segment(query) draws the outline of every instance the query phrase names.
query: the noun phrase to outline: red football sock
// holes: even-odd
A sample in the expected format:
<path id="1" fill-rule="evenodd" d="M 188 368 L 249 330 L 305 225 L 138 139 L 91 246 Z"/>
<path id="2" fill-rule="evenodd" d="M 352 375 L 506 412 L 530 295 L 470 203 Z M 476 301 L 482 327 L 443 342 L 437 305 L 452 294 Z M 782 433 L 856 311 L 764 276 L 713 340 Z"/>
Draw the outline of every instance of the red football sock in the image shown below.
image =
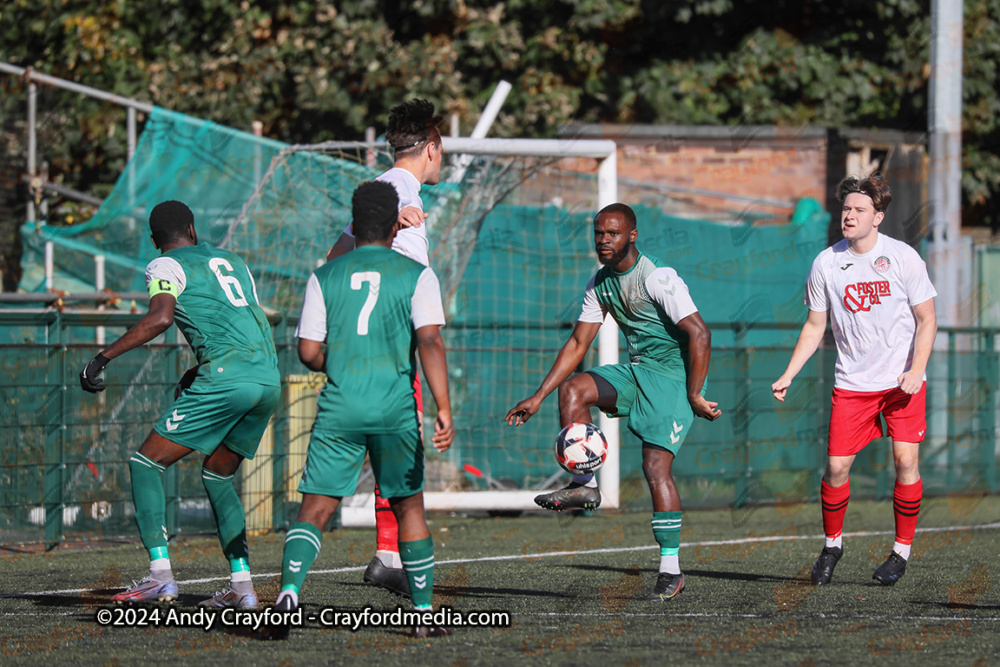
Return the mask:
<path id="1" fill-rule="evenodd" d="M 827 538 L 833 539 L 840 536 L 843 530 L 844 519 L 850 496 L 850 484 L 849 480 L 841 486 L 835 487 L 830 486 L 826 481 L 821 480 L 821 501 L 824 532 Z"/>
<path id="2" fill-rule="evenodd" d="M 375 491 L 375 513 L 377 532 L 377 550 L 384 551 L 399 552 L 398 539 L 398 523 L 387 499 L 382 498 L 376 484 Z"/>
<path id="3" fill-rule="evenodd" d="M 894 500 L 893 505 L 895 520 L 895 541 L 903 545 L 912 544 L 915 534 L 923 488 L 922 479 L 915 483 L 907 485 L 900 484 L 897 479 L 894 488 Z"/>

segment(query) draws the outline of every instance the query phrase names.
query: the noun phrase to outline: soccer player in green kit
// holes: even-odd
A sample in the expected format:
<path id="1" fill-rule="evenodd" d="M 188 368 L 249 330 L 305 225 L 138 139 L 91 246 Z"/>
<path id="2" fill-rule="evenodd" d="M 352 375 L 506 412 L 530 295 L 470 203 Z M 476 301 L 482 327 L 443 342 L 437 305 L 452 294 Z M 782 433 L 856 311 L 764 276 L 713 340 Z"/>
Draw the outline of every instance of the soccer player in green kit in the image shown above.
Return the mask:
<path id="1" fill-rule="evenodd" d="M 150 558 L 150 574 L 131 588 L 112 597 L 113 602 L 172 601 L 179 593 L 169 562 L 162 471 L 195 450 L 205 455 L 202 477 L 217 523 L 221 547 L 231 566 L 231 587 L 200 603 L 200 607 L 257 609 L 258 601 L 251 582 L 244 512 L 232 480 L 243 458 L 253 459 L 264 431 L 280 400 L 280 378 L 270 326 L 258 302 L 254 280 L 240 256 L 197 241 L 192 211 L 180 201 L 166 201 L 153 208 L 149 221 L 153 243 L 162 253 L 146 267 L 146 281 L 150 296 L 149 311 L 136 325 L 87 364 L 80 376 L 82 389 L 94 394 L 107 388 L 99 377 L 112 359 L 159 336 L 175 322 L 192 347 L 198 362 L 196 377 L 163 414 L 129 463 L 136 523 Z"/>
<path id="2" fill-rule="evenodd" d="M 709 366 L 711 335 L 689 295 L 687 287 L 674 270 L 640 252 L 634 244 L 638 236 L 634 211 L 628 206 L 617 202 L 602 209 L 594 218 L 595 249 L 602 267 L 588 283 L 581 315 L 568 342 L 561 349 L 554 364 L 534 395 L 518 403 L 505 417 L 507 423 L 518 427 L 538 411 L 543 400 L 558 387 L 560 425 L 591 422 L 590 408 L 595 406 L 612 417 L 628 416 L 628 428 L 643 441 L 643 469 L 653 499 L 652 531 L 661 548 L 659 575 L 650 599 L 662 601 L 674 598 L 685 586 L 678 560 L 681 524 L 681 502 L 671 474 L 672 463 L 696 416 L 715 421 L 721 414 L 715 402 L 707 401 L 702 394 Z M 566 380 L 582 362 L 608 312 L 625 334 L 631 363 L 601 366 Z M 538 505 L 556 511 L 574 508 L 594 509 L 602 502 L 594 475 L 575 476 L 569 487 L 535 498 Z"/>
<path id="3" fill-rule="evenodd" d="M 454 435 L 449 399 L 445 351 L 439 328 L 445 323 L 438 281 L 432 269 L 391 249 L 397 228 L 398 196 L 393 184 L 377 181 L 359 185 L 351 200 L 357 248 L 317 269 L 308 281 L 298 331 L 300 360 L 311 370 L 325 372 L 329 379 L 320 395 L 299 491 L 304 495 L 300 511 L 286 536 L 277 609 L 290 612 L 298 608 L 298 597 L 309 569 L 319 553 L 323 529 L 344 497 L 354 493 L 367 450 L 378 486 L 398 520 L 400 553 L 416 610 L 430 610 L 433 592 L 434 550 L 423 512 L 424 454 L 419 433 L 413 383 L 416 370 L 414 353 L 418 348 L 424 372 L 438 409 L 432 442 L 439 452 L 449 448 Z M 449 634 L 443 627 L 417 627 L 417 636 Z"/>

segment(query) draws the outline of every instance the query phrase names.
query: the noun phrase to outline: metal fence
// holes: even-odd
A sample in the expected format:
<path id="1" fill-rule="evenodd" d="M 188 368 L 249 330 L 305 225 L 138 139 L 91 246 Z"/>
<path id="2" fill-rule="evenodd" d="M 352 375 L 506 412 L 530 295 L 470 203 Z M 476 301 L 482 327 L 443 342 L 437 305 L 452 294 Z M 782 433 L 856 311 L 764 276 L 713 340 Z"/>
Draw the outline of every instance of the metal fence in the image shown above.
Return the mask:
<path id="1" fill-rule="evenodd" d="M 135 535 L 127 461 L 147 435 L 154 420 L 170 405 L 176 380 L 193 361 L 189 347 L 179 344 L 173 328 L 161 340 L 115 359 L 108 369 L 106 392 L 86 395 L 78 386 L 78 372 L 98 350 L 97 345 L 72 343 L 97 326 L 107 326 L 109 341 L 142 315 L 120 312 L 0 311 L 0 326 L 15 340 L 20 329 L 32 329 L 31 338 L 45 343 L 0 346 L 2 418 L 0 422 L 0 544 L 42 541 L 50 548 L 58 543 Z M 825 460 L 825 440 L 836 350 L 823 346 L 798 377 L 786 403 L 776 404 L 770 396 L 769 385 L 782 372 L 791 352 L 790 345 L 768 346 L 745 344 L 715 348 L 710 376 L 712 399 L 721 401 L 726 417 L 710 424 L 699 421 L 681 452 L 675 470 L 686 507 L 730 505 L 735 509 L 815 497 Z M 997 436 L 998 328 L 942 328 L 938 339 L 947 344 L 933 354 L 928 371 L 928 433 L 921 453 L 926 495 L 976 496 L 1000 491 L 997 469 L 1000 440 Z M 283 401 L 262 441 L 256 458 L 243 464 L 236 480 L 251 531 L 269 531 L 287 526 L 298 507 L 297 486 L 322 377 L 306 373 L 296 356 L 292 321 L 272 318 L 283 380 Z M 189 456 L 166 471 L 167 527 L 171 535 L 214 532 L 214 519 L 200 480 L 201 456 Z M 871 444 L 854 464 L 852 492 L 855 497 L 890 498 L 894 476 L 890 445 L 884 438 Z M 648 508 L 637 444 L 623 437 L 622 492 L 624 507 Z M 454 458 L 464 462 L 461 451 L 485 444 L 456 442 Z M 458 345 L 449 356 L 456 367 L 468 362 Z M 496 404 L 496 429 L 504 429 L 500 417 L 509 406 Z M 455 407 L 456 424 L 462 425 L 461 405 Z M 768 325 L 755 323 L 757 331 L 767 331 Z"/>

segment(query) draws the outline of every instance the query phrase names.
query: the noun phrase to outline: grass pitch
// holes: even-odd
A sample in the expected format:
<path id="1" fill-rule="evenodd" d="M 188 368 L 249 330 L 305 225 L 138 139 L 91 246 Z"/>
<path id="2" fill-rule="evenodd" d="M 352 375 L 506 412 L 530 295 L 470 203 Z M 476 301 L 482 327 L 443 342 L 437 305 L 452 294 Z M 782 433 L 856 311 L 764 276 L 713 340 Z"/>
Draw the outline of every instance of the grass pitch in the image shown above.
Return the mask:
<path id="1" fill-rule="evenodd" d="M 510 611 L 513 625 L 503 628 L 460 628 L 450 637 L 415 641 L 401 629 L 363 629 L 356 632 L 313 624 L 294 629 L 286 642 L 257 642 L 242 631 L 169 627 L 124 628 L 98 626 L 94 615 L 120 587 L 145 574 L 149 564 L 138 542 L 34 554 L 0 551 L 0 662 L 7 664 L 178 664 L 307 665 L 312 664 L 449 665 L 538 664 L 553 665 L 758 664 L 820 665 L 853 663 L 987 665 L 1000 655 L 1000 597 L 997 586 L 1000 497 L 924 499 L 917 538 L 905 577 L 894 587 L 881 587 L 870 578 L 893 544 L 892 504 L 852 501 L 847 514 L 845 552 L 830 586 L 819 588 L 809 585 L 809 571 L 823 543 L 818 503 L 738 510 L 689 511 L 684 514 L 681 561 L 688 586 L 676 600 L 665 604 L 640 599 L 654 584 L 659 559 L 646 513 L 575 516 L 535 513 L 511 520 L 440 516 L 429 520 L 436 547 L 435 602 L 462 610 Z M 393 609 L 401 600 L 361 582 L 361 575 L 374 550 L 374 529 L 343 529 L 324 535 L 323 549 L 302 591 L 303 608 Z M 226 584 L 226 566 L 214 537 L 201 537 L 170 544 L 174 573 L 181 585 L 177 608 L 188 610 Z M 277 593 L 283 534 L 252 538 L 251 548 L 256 586 L 263 603 L 272 603 Z"/>

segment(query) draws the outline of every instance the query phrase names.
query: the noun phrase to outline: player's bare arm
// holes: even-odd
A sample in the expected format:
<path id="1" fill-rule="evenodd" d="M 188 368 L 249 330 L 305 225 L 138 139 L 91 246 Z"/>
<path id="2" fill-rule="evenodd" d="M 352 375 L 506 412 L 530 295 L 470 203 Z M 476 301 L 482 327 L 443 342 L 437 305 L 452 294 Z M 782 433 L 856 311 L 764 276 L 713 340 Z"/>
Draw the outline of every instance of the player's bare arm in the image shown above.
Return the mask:
<path id="1" fill-rule="evenodd" d="M 687 387 L 688 399 L 696 416 L 704 418 L 711 421 L 716 419 L 721 415 L 721 411 L 717 409 L 718 403 L 706 400 L 701 394 L 710 364 L 711 344 L 711 333 L 699 313 L 695 312 L 679 321 L 676 325 L 689 336 L 689 358 L 690 362 L 687 374 Z"/>
<path id="2" fill-rule="evenodd" d="M 801 331 L 788 366 L 784 372 L 772 386 L 772 391 L 775 398 L 783 403 L 788 388 L 792 381 L 808 360 L 815 352 L 822 341 L 826 329 L 827 311 L 809 310 L 808 317 Z"/>
<path id="3" fill-rule="evenodd" d="M 518 426 L 524 423 L 538 411 L 543 400 L 559 386 L 582 362 L 601 326 L 601 322 L 586 322 L 578 321 L 569 339 L 561 349 L 553 365 L 537 391 L 532 396 L 521 401 L 507 413 L 505 420 L 508 425 Z"/>
<path id="4" fill-rule="evenodd" d="M 446 354 L 439 325 L 426 325 L 416 330 L 417 343 L 421 365 L 435 401 L 438 411 L 432 443 L 437 451 L 443 452 L 451 446 L 454 435 L 454 427 L 452 419 L 448 384 Z"/>
<path id="5" fill-rule="evenodd" d="M 325 369 L 325 354 L 322 350 L 322 342 L 300 338 L 298 344 L 298 353 L 300 361 L 309 369 L 316 372 L 323 372 Z"/>
<path id="6" fill-rule="evenodd" d="M 899 376 L 898 381 L 901 389 L 908 394 L 915 394 L 921 389 L 926 368 L 937 332 L 936 314 L 933 297 L 924 302 L 911 307 L 916 323 L 913 357 L 910 370 Z"/>
<path id="7" fill-rule="evenodd" d="M 421 209 L 414 206 L 406 206 L 399 211 L 398 222 L 400 228 L 409 227 L 420 227 L 429 214 L 425 213 Z"/>
<path id="8" fill-rule="evenodd" d="M 136 325 L 90 361 L 80 374 L 82 389 L 92 393 L 102 391 L 106 388 L 98 378 L 109 361 L 126 352 L 152 340 L 161 334 L 173 324 L 176 299 L 171 294 L 161 293 L 151 297 L 149 310 Z"/>
<path id="9" fill-rule="evenodd" d="M 355 239 L 343 232 L 340 237 L 334 245 L 330 249 L 327 254 L 327 261 L 331 261 L 349 252 L 355 248 Z"/>

